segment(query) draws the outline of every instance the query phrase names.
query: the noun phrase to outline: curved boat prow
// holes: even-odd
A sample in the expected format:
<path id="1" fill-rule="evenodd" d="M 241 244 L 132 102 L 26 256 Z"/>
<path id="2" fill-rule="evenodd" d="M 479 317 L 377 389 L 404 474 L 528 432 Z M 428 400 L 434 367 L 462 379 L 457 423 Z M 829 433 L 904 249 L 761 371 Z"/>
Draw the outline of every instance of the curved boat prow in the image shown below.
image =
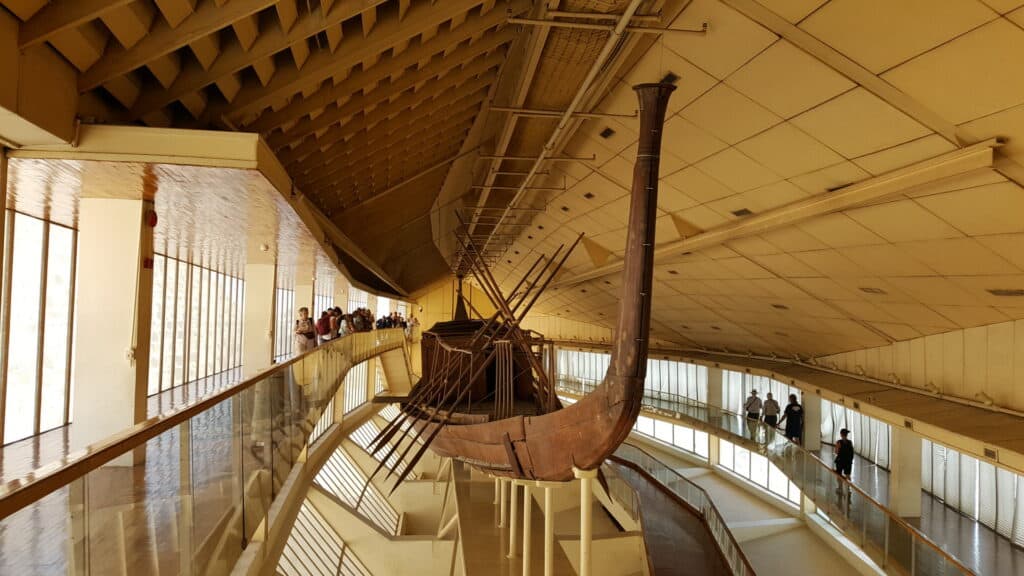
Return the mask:
<path id="1" fill-rule="evenodd" d="M 669 83 L 635 85 L 640 105 L 640 133 L 633 181 L 618 322 L 614 331 L 610 366 L 603 382 L 595 391 L 567 408 L 536 416 L 515 416 L 481 424 L 455 425 L 421 420 L 417 423 L 431 440 L 430 448 L 440 455 L 457 458 L 497 476 L 565 482 L 573 477 L 573 468 L 595 469 L 626 439 L 639 414 L 646 371 L 650 322 L 655 230 L 661 142 L 668 100 L 675 87 Z"/>

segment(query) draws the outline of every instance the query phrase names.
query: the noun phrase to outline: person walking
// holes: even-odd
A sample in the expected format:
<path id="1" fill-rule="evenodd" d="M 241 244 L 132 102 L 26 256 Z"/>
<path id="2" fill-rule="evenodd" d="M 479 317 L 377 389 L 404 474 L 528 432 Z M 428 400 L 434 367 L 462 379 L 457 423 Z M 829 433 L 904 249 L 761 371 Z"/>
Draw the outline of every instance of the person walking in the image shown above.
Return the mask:
<path id="1" fill-rule="evenodd" d="M 802 444 L 802 437 L 804 421 L 804 413 L 802 405 L 799 403 L 795 394 L 790 394 L 788 403 L 779 422 L 780 426 L 785 422 L 785 436 L 797 444 Z"/>
<path id="2" fill-rule="evenodd" d="M 849 434 L 849 430 L 845 428 L 840 430 L 840 438 L 834 443 L 834 463 L 836 472 L 848 481 L 850 481 L 853 461 L 855 452 L 853 442 L 848 438 Z"/>
<path id="3" fill-rule="evenodd" d="M 762 407 L 762 400 L 758 397 L 758 393 L 756 390 L 752 390 L 749 397 L 746 400 L 743 406 L 745 412 L 748 419 L 759 420 Z"/>
<path id="4" fill-rule="evenodd" d="M 774 399 L 772 393 L 768 392 L 763 403 L 764 422 L 771 428 L 776 428 L 778 423 L 781 410 L 779 403 Z"/>

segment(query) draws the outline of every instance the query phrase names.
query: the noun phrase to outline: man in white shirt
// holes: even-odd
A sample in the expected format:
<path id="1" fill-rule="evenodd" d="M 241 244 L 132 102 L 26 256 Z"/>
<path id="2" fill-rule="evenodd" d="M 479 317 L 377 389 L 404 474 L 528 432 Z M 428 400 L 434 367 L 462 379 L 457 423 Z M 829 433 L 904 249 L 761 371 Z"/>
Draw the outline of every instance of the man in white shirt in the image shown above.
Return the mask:
<path id="1" fill-rule="evenodd" d="M 764 423 L 775 429 L 778 423 L 778 418 L 781 411 L 781 407 L 777 401 L 773 399 L 772 393 L 768 392 L 763 404 L 764 418 Z"/>

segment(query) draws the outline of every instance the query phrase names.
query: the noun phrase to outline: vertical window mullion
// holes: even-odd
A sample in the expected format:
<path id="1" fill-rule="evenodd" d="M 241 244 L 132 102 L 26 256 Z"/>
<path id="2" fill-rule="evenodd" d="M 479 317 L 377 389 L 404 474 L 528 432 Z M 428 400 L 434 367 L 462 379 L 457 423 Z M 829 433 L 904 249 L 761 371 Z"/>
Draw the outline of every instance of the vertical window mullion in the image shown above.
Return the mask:
<path id="1" fill-rule="evenodd" d="M 38 324 L 36 360 L 35 402 L 33 420 L 33 435 L 39 434 L 40 430 L 42 407 L 43 363 L 43 354 L 45 339 L 45 333 L 47 274 L 50 230 L 50 222 L 43 219 L 43 230 L 40 251 L 39 305 L 37 312 L 38 316 Z"/>
<path id="2" fill-rule="evenodd" d="M 71 415 L 70 410 L 71 401 L 72 364 L 74 340 L 73 336 L 75 312 L 75 295 L 77 279 L 77 241 L 78 231 L 72 228 L 71 235 L 70 262 L 68 304 L 68 322 L 65 335 L 66 339 L 65 388 L 64 423 L 69 424 Z"/>

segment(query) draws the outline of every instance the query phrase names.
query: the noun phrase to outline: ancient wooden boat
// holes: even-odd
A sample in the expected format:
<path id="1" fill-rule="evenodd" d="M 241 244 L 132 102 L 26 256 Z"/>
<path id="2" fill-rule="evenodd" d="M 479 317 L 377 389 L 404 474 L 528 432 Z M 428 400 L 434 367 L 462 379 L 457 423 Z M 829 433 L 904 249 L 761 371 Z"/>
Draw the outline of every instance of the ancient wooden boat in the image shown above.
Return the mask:
<path id="1" fill-rule="evenodd" d="M 385 453 L 381 461 L 418 460 L 428 447 L 440 456 L 458 459 L 495 476 L 565 482 L 574 476 L 573 468 L 596 469 L 616 449 L 631 431 L 640 410 L 647 361 L 660 148 L 667 102 L 675 87 L 670 84 L 644 84 L 634 87 L 640 103 L 640 137 L 632 187 L 619 314 L 613 337 L 610 366 L 602 384 L 575 404 L 562 408 L 555 393 L 554 375 L 547 370 L 551 344 L 538 334 L 520 329 L 518 325 L 575 246 L 546 260 L 539 258 L 506 298 L 469 241 L 463 250 L 471 256 L 473 274 L 498 311 L 489 318 L 471 319 L 462 309 L 453 321 L 436 324 L 422 335 L 423 376 L 401 402 L 403 414 L 382 431 L 374 443 L 375 449 Z"/>

